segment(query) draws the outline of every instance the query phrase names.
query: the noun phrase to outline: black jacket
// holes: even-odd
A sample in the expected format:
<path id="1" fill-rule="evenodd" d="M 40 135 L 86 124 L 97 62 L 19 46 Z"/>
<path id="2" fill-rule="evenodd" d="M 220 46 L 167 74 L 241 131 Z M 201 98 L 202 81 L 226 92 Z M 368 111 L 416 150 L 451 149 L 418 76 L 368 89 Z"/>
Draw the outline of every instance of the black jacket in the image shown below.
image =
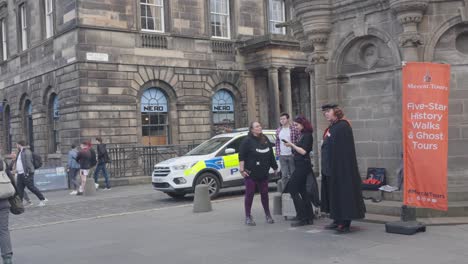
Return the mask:
<path id="1" fill-rule="evenodd" d="M 249 173 L 249 177 L 257 181 L 268 179 L 270 167 L 277 171 L 278 166 L 276 161 L 271 143 L 266 136 L 262 135 L 263 138 L 256 138 L 253 134 L 249 133 L 249 135 L 245 138 L 241 144 L 239 154 L 239 161 L 244 161 L 244 169 Z"/>
<path id="2" fill-rule="evenodd" d="M 76 156 L 76 161 L 80 164 L 80 168 L 83 169 L 90 169 L 91 167 L 91 159 L 92 159 L 90 150 L 89 149 L 79 150 L 77 157 Z"/>
<path id="3" fill-rule="evenodd" d="M 105 144 L 98 144 L 97 147 L 97 149 L 98 163 L 107 163 L 109 162 L 109 158 L 107 150 Z"/>

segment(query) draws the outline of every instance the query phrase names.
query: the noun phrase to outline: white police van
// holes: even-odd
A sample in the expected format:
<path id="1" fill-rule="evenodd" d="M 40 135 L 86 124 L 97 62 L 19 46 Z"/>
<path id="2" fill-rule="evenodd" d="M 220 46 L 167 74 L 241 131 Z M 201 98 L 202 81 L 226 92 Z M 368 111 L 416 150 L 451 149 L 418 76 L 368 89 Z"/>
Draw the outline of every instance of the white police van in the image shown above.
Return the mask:
<path id="1" fill-rule="evenodd" d="M 155 190 L 161 191 L 174 198 L 180 198 L 194 191 L 194 187 L 199 184 L 206 184 L 209 188 L 209 193 L 212 198 L 217 196 L 221 188 L 234 187 L 243 185 L 243 178 L 240 173 L 239 166 L 238 154 L 241 143 L 247 135 L 249 131 L 243 131 L 218 135 L 204 142 L 183 156 L 166 160 L 155 165 L 152 177 L 152 183 Z M 264 130 L 263 132 L 274 146 L 275 142 L 276 134 L 274 130 Z M 280 173 L 274 174 L 270 168 L 270 181 L 278 181 L 280 178 Z"/>

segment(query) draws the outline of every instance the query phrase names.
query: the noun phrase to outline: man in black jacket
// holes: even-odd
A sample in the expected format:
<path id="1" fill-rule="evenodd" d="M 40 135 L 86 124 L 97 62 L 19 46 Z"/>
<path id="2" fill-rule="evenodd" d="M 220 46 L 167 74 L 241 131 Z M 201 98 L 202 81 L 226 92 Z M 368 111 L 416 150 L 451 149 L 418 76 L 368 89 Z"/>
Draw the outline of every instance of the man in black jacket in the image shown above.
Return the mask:
<path id="1" fill-rule="evenodd" d="M 48 200 L 44 197 L 40 190 L 34 185 L 34 177 L 35 169 L 33 163 L 33 155 L 30 149 L 26 147 L 25 141 L 21 140 L 17 142 L 18 153 L 15 161 L 16 165 L 17 179 L 17 184 L 18 194 L 23 200 L 24 194 L 24 190 L 26 186 L 31 192 L 35 194 L 40 201 L 39 205 L 40 207 L 45 206 Z"/>
<path id="2" fill-rule="evenodd" d="M 106 145 L 102 143 L 102 138 L 97 136 L 96 141 L 98 142 L 97 149 L 97 155 L 98 161 L 94 174 L 94 178 L 96 186 L 96 190 L 99 186 L 98 181 L 99 173 L 101 170 L 104 177 L 106 186 L 105 190 L 110 190 L 111 188 L 109 181 L 108 170 L 107 172 L 106 164 L 110 161 L 106 147 Z"/>

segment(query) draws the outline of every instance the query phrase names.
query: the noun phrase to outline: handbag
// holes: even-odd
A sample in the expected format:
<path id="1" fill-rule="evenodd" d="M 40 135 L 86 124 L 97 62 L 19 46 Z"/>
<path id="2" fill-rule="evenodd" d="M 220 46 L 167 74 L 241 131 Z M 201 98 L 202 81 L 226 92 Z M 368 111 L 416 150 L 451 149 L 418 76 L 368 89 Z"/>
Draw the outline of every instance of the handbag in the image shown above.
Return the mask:
<path id="1" fill-rule="evenodd" d="M 12 182 L 5 171 L 6 166 L 4 163 L 3 166 L 4 170 L 0 171 L 0 199 L 6 199 L 11 197 L 15 195 L 15 187 L 14 187 Z"/>
<path id="2" fill-rule="evenodd" d="M 10 204 L 10 212 L 13 214 L 18 215 L 24 213 L 25 210 L 24 207 L 23 203 L 19 195 L 17 194 L 16 194 L 8 199 Z"/>

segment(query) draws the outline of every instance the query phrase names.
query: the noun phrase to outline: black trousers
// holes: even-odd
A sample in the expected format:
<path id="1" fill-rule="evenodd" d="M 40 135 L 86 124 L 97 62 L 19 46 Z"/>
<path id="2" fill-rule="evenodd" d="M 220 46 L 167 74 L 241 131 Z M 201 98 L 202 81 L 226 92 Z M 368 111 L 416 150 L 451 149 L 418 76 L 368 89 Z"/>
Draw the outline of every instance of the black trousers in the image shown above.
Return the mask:
<path id="1" fill-rule="evenodd" d="M 34 184 L 34 174 L 30 174 L 26 176 L 25 174 L 18 174 L 17 181 L 17 188 L 18 194 L 22 200 L 24 196 L 24 191 L 26 187 L 34 194 L 35 194 L 40 201 L 45 200 L 45 198 L 41 192 Z"/>
<path id="2" fill-rule="evenodd" d="M 305 161 L 295 161 L 295 169 L 287 185 L 286 189 L 290 194 L 294 204 L 298 219 L 304 221 L 313 219 L 313 210 L 310 198 L 307 192 L 306 184 L 307 180 L 307 176 L 310 172 L 310 161 L 308 165 Z"/>

